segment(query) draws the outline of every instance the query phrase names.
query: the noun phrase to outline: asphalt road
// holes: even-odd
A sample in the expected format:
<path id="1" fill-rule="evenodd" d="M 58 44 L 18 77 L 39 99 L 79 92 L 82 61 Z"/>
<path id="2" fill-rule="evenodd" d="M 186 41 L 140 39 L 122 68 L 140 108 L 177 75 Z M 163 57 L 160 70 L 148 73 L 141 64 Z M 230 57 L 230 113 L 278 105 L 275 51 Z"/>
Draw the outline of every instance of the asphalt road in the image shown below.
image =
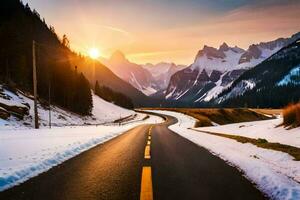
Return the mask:
<path id="1" fill-rule="evenodd" d="M 221 159 L 213 155 L 206 150 L 170 131 L 167 126 L 176 122 L 175 118 L 168 117 L 168 121 L 160 125 L 154 125 L 151 130 L 151 138 L 149 139 L 149 133 L 150 125 L 143 125 L 130 130 L 114 139 L 103 144 L 99 145 L 28 181 L 20 185 L 0 193 L 0 199 L 7 200 L 84 200 L 131 200 L 140 199 L 142 171 L 143 167 L 148 166 L 152 168 L 152 192 L 154 199 L 158 200 L 175 199 L 186 200 L 201 199 L 205 200 L 226 199 L 231 200 L 264 199 L 263 195 L 236 169 L 228 165 Z M 152 140 L 148 144 L 151 148 L 151 159 L 145 159 L 145 146 L 147 146 L 147 140 Z"/>

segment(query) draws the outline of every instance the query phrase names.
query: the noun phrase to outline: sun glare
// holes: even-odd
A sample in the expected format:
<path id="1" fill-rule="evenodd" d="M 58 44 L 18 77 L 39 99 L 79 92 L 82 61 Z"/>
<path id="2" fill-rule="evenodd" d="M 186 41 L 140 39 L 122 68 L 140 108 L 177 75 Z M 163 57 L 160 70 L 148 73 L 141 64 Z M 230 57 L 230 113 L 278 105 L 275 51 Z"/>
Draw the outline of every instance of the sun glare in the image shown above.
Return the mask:
<path id="1" fill-rule="evenodd" d="M 95 48 L 91 48 L 88 53 L 89 55 L 92 59 L 96 59 L 100 57 L 100 53 L 99 49 Z"/>

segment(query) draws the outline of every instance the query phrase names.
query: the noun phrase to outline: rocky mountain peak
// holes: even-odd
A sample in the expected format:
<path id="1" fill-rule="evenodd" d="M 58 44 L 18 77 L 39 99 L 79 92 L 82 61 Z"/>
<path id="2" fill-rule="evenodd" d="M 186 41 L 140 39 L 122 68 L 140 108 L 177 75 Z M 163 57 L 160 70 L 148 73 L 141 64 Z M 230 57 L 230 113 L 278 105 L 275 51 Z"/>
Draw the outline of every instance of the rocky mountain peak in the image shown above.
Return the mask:
<path id="1" fill-rule="evenodd" d="M 225 52 L 223 51 L 228 51 L 229 50 L 229 46 L 224 42 L 219 48 L 219 50 Z"/>
<path id="2" fill-rule="evenodd" d="M 213 47 L 210 47 L 206 45 L 204 45 L 203 49 L 199 51 L 196 57 L 195 61 L 199 58 L 204 56 L 205 55 L 209 58 L 219 58 L 223 59 L 227 56 L 223 53 L 225 52 L 220 51 L 217 49 Z"/>
<path id="3" fill-rule="evenodd" d="M 262 53 L 263 52 L 259 49 L 258 45 L 250 45 L 247 51 L 243 54 L 242 55 L 239 61 L 239 65 L 240 64 L 247 62 L 250 62 L 252 58 L 256 59 L 260 58 L 260 57 Z"/>

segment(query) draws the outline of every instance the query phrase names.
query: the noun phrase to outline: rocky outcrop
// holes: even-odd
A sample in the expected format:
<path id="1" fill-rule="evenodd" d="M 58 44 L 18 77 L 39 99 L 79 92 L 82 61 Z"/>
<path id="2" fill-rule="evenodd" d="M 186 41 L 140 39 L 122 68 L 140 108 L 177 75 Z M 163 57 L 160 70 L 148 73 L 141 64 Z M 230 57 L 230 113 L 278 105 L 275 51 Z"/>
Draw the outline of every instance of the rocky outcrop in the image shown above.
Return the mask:
<path id="1" fill-rule="evenodd" d="M 248 50 L 249 51 L 247 51 L 243 54 L 242 55 L 239 61 L 239 65 L 240 64 L 247 62 L 250 62 L 252 58 L 253 59 L 257 59 L 261 57 L 262 52 L 258 47 L 257 45 L 251 45 Z"/>
<path id="2" fill-rule="evenodd" d="M 199 51 L 197 55 L 195 60 L 196 60 L 200 57 L 204 57 L 202 56 L 206 55 L 208 59 L 218 58 L 223 59 L 226 57 L 226 56 L 223 51 L 221 51 L 215 48 L 211 47 L 205 45 L 203 49 Z"/>
<path id="3" fill-rule="evenodd" d="M 240 69 L 238 70 L 234 70 L 226 73 L 222 78 L 221 86 L 226 86 L 231 83 L 238 78 L 246 71 L 248 71 L 244 69 Z"/>
<path id="4" fill-rule="evenodd" d="M 213 70 L 209 78 L 211 80 L 209 81 L 216 82 L 220 79 L 220 78 L 222 74 L 222 72 L 215 70 Z"/>
<path id="5" fill-rule="evenodd" d="M 6 120 L 10 117 L 10 113 L 6 110 L 0 107 L 0 119 L 2 119 Z"/>
<path id="6" fill-rule="evenodd" d="M 24 107 L 13 105 L 7 105 L 3 103 L 0 102 L 0 110 L 2 107 L 2 111 L 6 111 L 9 114 L 11 114 L 19 118 L 19 119 L 23 119 L 25 115 L 29 115 L 29 108 L 24 106 Z"/>

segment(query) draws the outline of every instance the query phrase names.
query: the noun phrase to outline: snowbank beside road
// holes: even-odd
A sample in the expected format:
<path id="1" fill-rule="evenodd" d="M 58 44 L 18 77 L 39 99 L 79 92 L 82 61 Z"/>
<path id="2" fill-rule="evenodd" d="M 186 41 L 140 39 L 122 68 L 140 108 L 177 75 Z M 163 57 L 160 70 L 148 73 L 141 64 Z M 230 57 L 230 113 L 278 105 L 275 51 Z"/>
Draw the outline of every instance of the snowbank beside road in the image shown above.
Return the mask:
<path id="1" fill-rule="evenodd" d="M 142 124 L 146 124 L 159 123 L 163 121 L 160 117 L 155 116 L 151 116 L 145 120 L 136 121 L 120 126 L 106 126 L 102 125 L 98 126 L 86 126 L 66 127 L 62 128 L 58 127 L 52 129 L 28 130 L 1 130 L 0 135 L 0 191 L 4 190 L 23 182 L 63 162 L 68 159 L 77 155 L 97 145 L 105 142 L 123 133 L 132 128 Z"/>
<path id="2" fill-rule="evenodd" d="M 197 130 L 214 132 L 219 133 L 223 133 L 233 135 L 238 135 L 256 139 L 261 138 L 266 139 L 270 142 L 279 143 L 288 145 L 298 147 L 300 148 L 300 128 L 296 128 L 287 130 L 283 127 L 276 127 L 283 122 L 282 118 L 278 118 L 280 119 L 267 120 L 251 122 L 238 123 L 219 126 L 210 127 L 206 127 L 196 128 Z"/>
<path id="3" fill-rule="evenodd" d="M 150 111 L 172 116 L 178 118 L 178 123 L 170 126 L 169 128 L 180 135 L 186 138 L 194 143 L 207 149 L 214 154 L 241 170 L 249 180 L 256 184 L 259 189 L 269 197 L 272 199 L 288 200 L 296 200 L 300 199 L 300 161 L 294 161 L 292 157 L 286 153 L 260 148 L 249 143 L 243 144 L 231 139 L 225 138 L 204 133 L 189 129 L 193 127 L 197 119 L 184 115 L 184 114 L 168 111 Z"/>

